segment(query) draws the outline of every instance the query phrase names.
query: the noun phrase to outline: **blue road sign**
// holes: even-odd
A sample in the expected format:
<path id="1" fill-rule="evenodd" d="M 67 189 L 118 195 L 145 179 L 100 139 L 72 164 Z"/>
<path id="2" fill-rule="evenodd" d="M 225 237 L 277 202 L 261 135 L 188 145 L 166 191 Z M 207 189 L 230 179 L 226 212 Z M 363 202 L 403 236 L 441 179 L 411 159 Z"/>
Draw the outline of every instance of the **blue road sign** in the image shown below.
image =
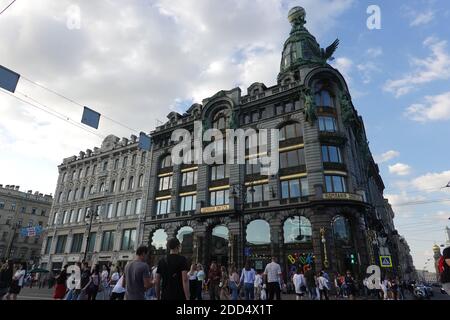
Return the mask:
<path id="1" fill-rule="evenodd" d="M 81 123 L 85 124 L 93 128 L 98 129 L 100 117 L 101 116 L 100 113 L 97 112 L 87 107 L 84 107 L 83 115 L 82 116 Z"/>
<path id="2" fill-rule="evenodd" d="M 0 65 L 0 88 L 2 88 L 13 93 L 14 93 L 20 77 L 20 75 L 15 72 L 8 69 Z"/>

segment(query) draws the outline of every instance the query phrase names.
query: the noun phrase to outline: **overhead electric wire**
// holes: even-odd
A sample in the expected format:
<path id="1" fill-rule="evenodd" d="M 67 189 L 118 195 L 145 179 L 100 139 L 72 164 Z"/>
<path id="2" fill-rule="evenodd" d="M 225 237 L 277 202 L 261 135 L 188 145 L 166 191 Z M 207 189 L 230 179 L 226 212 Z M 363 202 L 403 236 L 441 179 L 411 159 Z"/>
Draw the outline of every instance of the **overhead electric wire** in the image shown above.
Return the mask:
<path id="1" fill-rule="evenodd" d="M 450 199 L 436 199 L 432 200 L 425 200 L 406 202 L 398 204 L 394 204 L 391 206 L 395 207 L 408 206 L 413 205 L 428 204 L 444 202 L 450 202 Z"/>
<path id="2" fill-rule="evenodd" d="M 0 15 L 4 13 L 12 4 L 15 4 L 13 3 L 17 1 L 15 0 L 14 0 L 8 5 L 6 5 L 8 6 L 4 8 L 0 13 Z"/>
<path id="3" fill-rule="evenodd" d="M 68 123 L 84 130 L 103 139 L 106 137 L 91 131 L 86 128 L 80 124 L 66 116 L 58 112 L 53 110 L 47 106 L 40 103 L 38 103 L 44 107 L 39 106 L 36 104 L 25 100 L 7 91 L 2 89 L 0 92 L 1 92 L 5 93 L 18 100 L 31 106 L 49 114 L 62 120 L 68 122 Z M 27 97 L 30 99 L 32 98 Z"/>
<path id="4" fill-rule="evenodd" d="M 66 96 L 36 82 L 22 75 L 21 74 L 21 78 L 51 93 L 56 95 L 61 98 L 66 99 L 66 100 L 83 108 L 86 106 Z M 102 117 L 111 121 L 131 131 L 139 133 L 140 131 L 136 129 L 130 127 L 101 113 Z"/>

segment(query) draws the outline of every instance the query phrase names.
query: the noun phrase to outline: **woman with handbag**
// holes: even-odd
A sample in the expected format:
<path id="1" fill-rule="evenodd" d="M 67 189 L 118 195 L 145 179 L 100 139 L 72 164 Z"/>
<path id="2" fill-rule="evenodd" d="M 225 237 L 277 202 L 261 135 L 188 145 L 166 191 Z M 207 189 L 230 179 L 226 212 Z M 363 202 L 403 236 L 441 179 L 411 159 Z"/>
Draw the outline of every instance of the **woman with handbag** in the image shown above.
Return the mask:
<path id="1" fill-rule="evenodd" d="M 220 300 L 230 300 L 230 296 L 228 284 L 228 274 L 224 265 L 221 268 L 221 277 L 220 281 L 219 286 L 220 293 L 219 294 Z"/>
<path id="2" fill-rule="evenodd" d="M 27 269 L 26 263 L 22 263 L 24 264 L 19 264 L 17 270 L 12 278 L 11 287 L 10 285 L 9 291 L 6 297 L 6 300 L 15 300 L 17 299 L 17 295 L 19 294 L 24 283 L 24 279 L 26 274 L 26 267 Z"/>
<path id="3" fill-rule="evenodd" d="M 296 274 L 293 275 L 292 281 L 294 285 L 295 289 L 296 296 L 296 300 L 303 300 L 303 296 L 305 295 L 306 291 L 306 283 L 305 278 L 303 274 L 302 269 L 300 266 L 297 270 Z"/>
<path id="4" fill-rule="evenodd" d="M 68 277 L 67 275 L 67 271 L 68 265 L 65 265 L 58 275 L 55 277 L 56 281 L 56 284 L 53 298 L 56 300 L 61 300 L 65 297 L 67 289 L 66 282 Z"/>

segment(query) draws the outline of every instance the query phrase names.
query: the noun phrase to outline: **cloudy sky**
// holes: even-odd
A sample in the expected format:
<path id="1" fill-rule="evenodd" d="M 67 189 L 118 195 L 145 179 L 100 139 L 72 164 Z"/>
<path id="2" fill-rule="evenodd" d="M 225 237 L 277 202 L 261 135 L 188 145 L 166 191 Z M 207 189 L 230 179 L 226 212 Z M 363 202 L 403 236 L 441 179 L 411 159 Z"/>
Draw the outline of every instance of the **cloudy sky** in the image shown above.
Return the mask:
<path id="1" fill-rule="evenodd" d="M 450 6 L 447 1 L 429 0 L 396 1 L 330 0 L 178 0 L 83 1 L 69 0 L 52 1 L 48 0 L 31 1 L 17 0 L 0 18 L 0 64 L 83 105 L 87 105 L 135 130 L 131 130 L 106 120 L 101 122 L 99 130 L 84 130 L 75 125 L 81 117 L 82 108 L 21 78 L 15 97 L 0 92 L 0 183 L 20 185 L 22 190 L 36 190 L 53 194 L 57 177 L 57 166 L 64 158 L 101 144 L 103 137 L 111 133 L 121 137 L 143 130 L 149 132 L 172 110 L 182 112 L 194 102 L 199 102 L 220 90 L 240 86 L 244 91 L 252 82 L 263 82 L 268 86 L 275 84 L 278 71 L 282 46 L 290 31 L 286 16 L 290 7 L 301 4 L 307 11 L 307 26 L 324 48 L 337 37 L 342 41 L 333 64 L 347 77 L 355 105 L 364 119 L 372 153 L 376 156 L 386 187 L 386 196 L 394 206 L 398 230 L 408 239 L 417 268 L 422 268 L 431 254 L 431 245 L 445 243 L 444 229 L 450 216 L 450 200 L 450 189 L 439 189 L 450 181 L 449 125 L 450 121 L 450 50 L 448 21 L 450 17 Z M 366 25 L 368 4 L 377 4 L 381 9 L 381 30 L 369 30 Z M 0 0 L 0 8 L 6 7 L 11 0 Z M 34 103 L 33 107 L 17 99 Z"/>

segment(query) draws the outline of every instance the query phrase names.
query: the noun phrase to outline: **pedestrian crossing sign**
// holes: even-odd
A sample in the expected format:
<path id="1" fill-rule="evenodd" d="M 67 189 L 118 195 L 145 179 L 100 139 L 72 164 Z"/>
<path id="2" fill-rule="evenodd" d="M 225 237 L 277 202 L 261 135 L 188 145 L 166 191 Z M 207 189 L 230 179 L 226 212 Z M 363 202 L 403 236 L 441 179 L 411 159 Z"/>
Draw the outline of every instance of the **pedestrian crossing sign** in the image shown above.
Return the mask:
<path id="1" fill-rule="evenodd" d="M 392 260 L 391 256 L 380 256 L 380 266 L 384 268 L 391 268 L 392 266 Z"/>

